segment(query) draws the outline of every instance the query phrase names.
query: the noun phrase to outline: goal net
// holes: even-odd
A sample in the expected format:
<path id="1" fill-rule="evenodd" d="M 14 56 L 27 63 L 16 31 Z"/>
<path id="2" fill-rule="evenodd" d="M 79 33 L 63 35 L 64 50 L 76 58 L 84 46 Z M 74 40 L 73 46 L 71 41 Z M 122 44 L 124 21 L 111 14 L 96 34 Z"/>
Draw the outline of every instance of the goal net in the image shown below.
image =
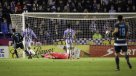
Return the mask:
<path id="1" fill-rule="evenodd" d="M 110 45 L 113 43 L 111 33 L 112 30 L 113 32 L 114 24 L 117 20 L 118 19 L 116 19 L 118 15 L 123 15 L 125 20 L 129 26 L 129 45 L 135 45 L 136 41 L 136 13 L 24 13 L 22 14 L 11 14 L 12 27 L 17 29 L 18 32 L 23 32 L 21 31 L 25 28 L 25 24 L 28 24 L 30 28 L 34 31 L 38 38 L 40 42 L 44 45 L 56 45 L 56 44 L 60 45 L 64 45 L 65 43 L 63 37 L 64 30 L 66 30 L 66 26 L 67 24 L 71 24 L 72 28 L 73 29 L 77 32 L 76 34 L 76 38 L 75 43 L 81 45 L 79 44 L 90 45 Z M 100 34 L 100 36 L 96 36 L 96 38 L 94 35 L 96 32 Z"/>

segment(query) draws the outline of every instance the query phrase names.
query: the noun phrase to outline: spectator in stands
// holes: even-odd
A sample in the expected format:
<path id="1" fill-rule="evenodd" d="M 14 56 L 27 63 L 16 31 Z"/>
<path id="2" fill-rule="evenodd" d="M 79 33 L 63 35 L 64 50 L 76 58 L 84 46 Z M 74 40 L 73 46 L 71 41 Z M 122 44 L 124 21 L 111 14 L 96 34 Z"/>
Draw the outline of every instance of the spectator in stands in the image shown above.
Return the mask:
<path id="1" fill-rule="evenodd" d="M 16 4 L 15 6 L 15 2 L 16 1 L 12 0 L 10 4 L 10 8 L 12 13 L 15 13 L 15 8 Z"/>
<path id="2" fill-rule="evenodd" d="M 47 5 L 44 0 L 41 5 L 43 10 L 43 12 L 45 12 L 47 8 Z"/>
<path id="3" fill-rule="evenodd" d="M 66 5 L 65 7 L 64 5 L 64 9 L 63 12 L 70 12 L 70 9 L 68 5 Z"/>
<path id="4" fill-rule="evenodd" d="M 94 33 L 93 38 L 94 39 L 102 39 L 102 35 L 100 34 L 98 30 Z"/>
<path id="5" fill-rule="evenodd" d="M 18 14 L 23 12 L 22 7 L 23 7 L 21 3 L 19 2 L 18 1 L 15 7 L 15 13 L 17 13 Z"/>
<path id="6" fill-rule="evenodd" d="M 1 33 L 1 28 L 2 16 L 2 6 L 0 2 L 0 31 Z"/>
<path id="7" fill-rule="evenodd" d="M 95 46 L 96 45 L 100 45 L 102 42 L 101 38 L 102 40 L 102 35 L 100 34 L 98 30 L 94 33 L 93 38 Z"/>
<path id="8" fill-rule="evenodd" d="M 121 7 L 118 7 L 117 10 L 117 12 L 121 12 Z"/>
<path id="9" fill-rule="evenodd" d="M 126 12 L 128 12 L 132 11 L 128 6 L 126 9 Z"/>
<path id="10" fill-rule="evenodd" d="M 84 13 L 88 13 L 88 9 L 84 9 L 83 13 L 84 11 Z"/>
<path id="11" fill-rule="evenodd" d="M 23 12 L 28 12 L 28 10 L 27 5 L 24 5 L 23 10 Z"/>
<path id="12" fill-rule="evenodd" d="M 117 11 L 115 10 L 113 5 L 111 5 L 111 7 L 109 11 L 109 13 L 115 13 Z M 114 18 L 114 15 L 110 15 L 110 18 Z"/>
<path id="13" fill-rule="evenodd" d="M 58 12 L 62 12 L 64 9 L 65 4 L 64 4 L 63 0 L 59 0 L 58 4 L 57 5 L 57 10 Z"/>
<path id="14" fill-rule="evenodd" d="M 94 0 L 93 3 L 93 12 L 97 12 L 97 4 L 96 0 Z"/>
<path id="15" fill-rule="evenodd" d="M 8 30 L 8 26 L 7 21 L 4 17 L 3 20 L 1 24 L 1 30 L 4 36 L 5 38 L 5 36 L 9 31 Z"/>
<path id="16" fill-rule="evenodd" d="M 134 4 L 132 7 L 132 12 L 136 12 L 136 6 Z"/>
<path id="17" fill-rule="evenodd" d="M 35 0 L 33 4 L 32 5 L 32 11 L 34 12 L 38 12 L 39 3 L 38 5 L 37 0 Z"/>
<path id="18" fill-rule="evenodd" d="M 40 12 L 44 12 L 44 10 L 42 5 L 39 5 L 38 10 Z"/>
<path id="19" fill-rule="evenodd" d="M 97 4 L 97 8 L 96 12 L 102 12 L 102 10 L 100 4 Z"/>
<path id="20" fill-rule="evenodd" d="M 107 12 L 107 8 L 103 8 L 103 12 Z"/>
<path id="21" fill-rule="evenodd" d="M 52 5 L 54 6 L 51 6 L 51 12 L 56 12 L 57 8 L 56 10 L 56 6 Z"/>
<path id="22" fill-rule="evenodd" d="M 115 10 L 113 5 L 111 5 L 109 12 L 110 13 L 115 13 L 117 11 Z"/>
<path id="23" fill-rule="evenodd" d="M 81 2 L 78 2 L 77 4 L 77 8 L 78 12 L 83 12 L 83 8 L 84 9 L 81 4 Z"/>
<path id="24" fill-rule="evenodd" d="M 93 34 L 96 30 L 96 27 L 97 25 L 95 21 L 96 20 L 93 20 L 90 25 L 89 28 L 89 29 Z"/>

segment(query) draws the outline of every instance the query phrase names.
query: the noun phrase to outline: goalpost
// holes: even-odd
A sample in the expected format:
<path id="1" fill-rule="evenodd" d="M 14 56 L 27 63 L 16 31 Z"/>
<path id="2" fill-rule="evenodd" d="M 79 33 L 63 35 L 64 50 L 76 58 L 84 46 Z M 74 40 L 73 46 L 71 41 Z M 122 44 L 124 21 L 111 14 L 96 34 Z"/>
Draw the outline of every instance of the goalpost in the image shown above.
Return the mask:
<path id="1" fill-rule="evenodd" d="M 39 39 L 43 42 L 43 44 L 53 44 L 58 41 L 58 42 L 62 40 L 63 40 L 63 32 L 66 28 L 67 23 L 68 24 L 71 24 L 73 29 L 77 31 L 82 31 L 77 34 L 77 44 L 90 44 L 86 42 L 94 39 L 92 37 L 96 30 L 99 31 L 102 36 L 103 39 L 106 38 L 106 34 L 108 33 L 108 30 L 113 29 L 115 23 L 117 19 L 116 19 L 118 15 L 122 15 L 124 16 L 124 20 L 128 23 L 129 27 L 129 33 L 132 35 L 128 37 L 130 38 L 128 39 L 135 39 L 136 35 L 135 31 L 136 17 L 136 13 L 37 13 L 33 12 L 33 13 L 14 14 L 11 14 L 12 27 L 17 29 L 18 32 L 22 32 L 25 27 L 25 24 L 29 24 L 30 26 L 34 31 L 37 35 Z M 43 38 L 45 37 L 43 36 L 47 34 L 49 34 L 51 40 L 49 40 L 45 43 L 44 43 L 44 39 L 45 41 L 47 40 Z"/>
<path id="2" fill-rule="evenodd" d="M 11 14 L 12 27 L 17 29 L 18 32 L 22 32 L 24 30 L 25 26 L 25 24 L 29 24 L 30 28 L 35 32 L 38 38 L 43 45 L 64 45 L 63 33 L 66 28 L 67 23 L 68 24 L 71 24 L 73 29 L 77 31 L 75 43 L 78 45 L 112 45 L 113 42 L 112 41 L 111 31 L 113 31 L 114 25 L 114 24 L 117 20 L 117 16 L 119 15 L 123 15 L 125 20 L 129 26 L 129 45 L 136 45 L 136 13 L 50 13 L 32 12 L 28 13 L 16 14 Z M 96 31 L 98 31 L 101 35 L 103 37 L 96 39 L 94 39 L 93 36 Z"/>

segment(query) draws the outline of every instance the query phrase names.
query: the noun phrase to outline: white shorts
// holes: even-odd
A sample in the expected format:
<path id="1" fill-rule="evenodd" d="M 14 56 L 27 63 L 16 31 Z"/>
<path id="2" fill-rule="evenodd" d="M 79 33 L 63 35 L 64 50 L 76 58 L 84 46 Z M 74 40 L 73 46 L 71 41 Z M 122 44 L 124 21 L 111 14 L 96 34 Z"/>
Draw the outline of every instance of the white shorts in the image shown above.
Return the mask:
<path id="1" fill-rule="evenodd" d="M 29 41 L 31 42 L 26 42 L 24 43 L 25 49 L 28 49 L 28 47 L 31 47 L 31 43 L 33 42 Z"/>
<path id="2" fill-rule="evenodd" d="M 66 47 L 68 48 L 73 47 L 73 41 L 75 40 L 71 39 L 66 39 Z"/>

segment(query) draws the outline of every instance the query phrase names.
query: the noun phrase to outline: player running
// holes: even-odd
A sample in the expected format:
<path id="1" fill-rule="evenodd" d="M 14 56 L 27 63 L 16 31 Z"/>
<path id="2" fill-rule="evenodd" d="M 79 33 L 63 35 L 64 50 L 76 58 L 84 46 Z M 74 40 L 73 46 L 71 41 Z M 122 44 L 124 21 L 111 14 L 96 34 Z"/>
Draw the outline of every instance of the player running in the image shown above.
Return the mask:
<path id="1" fill-rule="evenodd" d="M 69 24 L 68 23 L 67 28 L 64 32 L 64 36 L 62 37 L 65 39 L 67 51 L 66 51 L 68 55 L 69 53 L 69 58 L 73 57 L 72 56 L 73 48 L 73 44 L 75 37 L 76 32 L 72 29 L 71 30 L 71 25 Z"/>
<path id="2" fill-rule="evenodd" d="M 24 41 L 25 51 L 28 51 L 31 46 L 32 41 L 32 37 L 34 37 L 37 41 L 37 36 L 36 35 L 33 31 L 33 30 L 29 28 L 28 24 L 26 24 L 26 27 L 23 33 Z M 30 60 L 32 57 L 30 53 L 29 56 Z"/>
<path id="3" fill-rule="evenodd" d="M 12 54 L 15 54 L 17 58 L 19 58 L 17 50 L 19 48 L 24 49 L 23 42 L 22 44 L 23 38 L 20 33 L 17 33 L 15 29 L 12 29 L 13 34 L 12 34 L 11 38 L 12 36 L 13 45 L 14 49 L 14 53 Z"/>
<path id="4" fill-rule="evenodd" d="M 124 23 L 123 17 L 124 16 L 120 15 L 118 17 L 118 21 L 119 22 L 115 23 L 115 28 L 112 34 L 114 37 L 114 41 L 115 39 L 114 43 L 115 53 L 116 51 L 115 56 L 116 66 L 116 68 L 117 66 L 116 71 L 119 71 L 120 70 L 119 61 L 119 54 L 121 50 L 125 53 L 125 58 L 130 69 L 132 69 L 132 67 L 129 60 L 129 55 L 127 53 L 127 41 L 128 31 L 128 27 L 125 22 Z"/>

